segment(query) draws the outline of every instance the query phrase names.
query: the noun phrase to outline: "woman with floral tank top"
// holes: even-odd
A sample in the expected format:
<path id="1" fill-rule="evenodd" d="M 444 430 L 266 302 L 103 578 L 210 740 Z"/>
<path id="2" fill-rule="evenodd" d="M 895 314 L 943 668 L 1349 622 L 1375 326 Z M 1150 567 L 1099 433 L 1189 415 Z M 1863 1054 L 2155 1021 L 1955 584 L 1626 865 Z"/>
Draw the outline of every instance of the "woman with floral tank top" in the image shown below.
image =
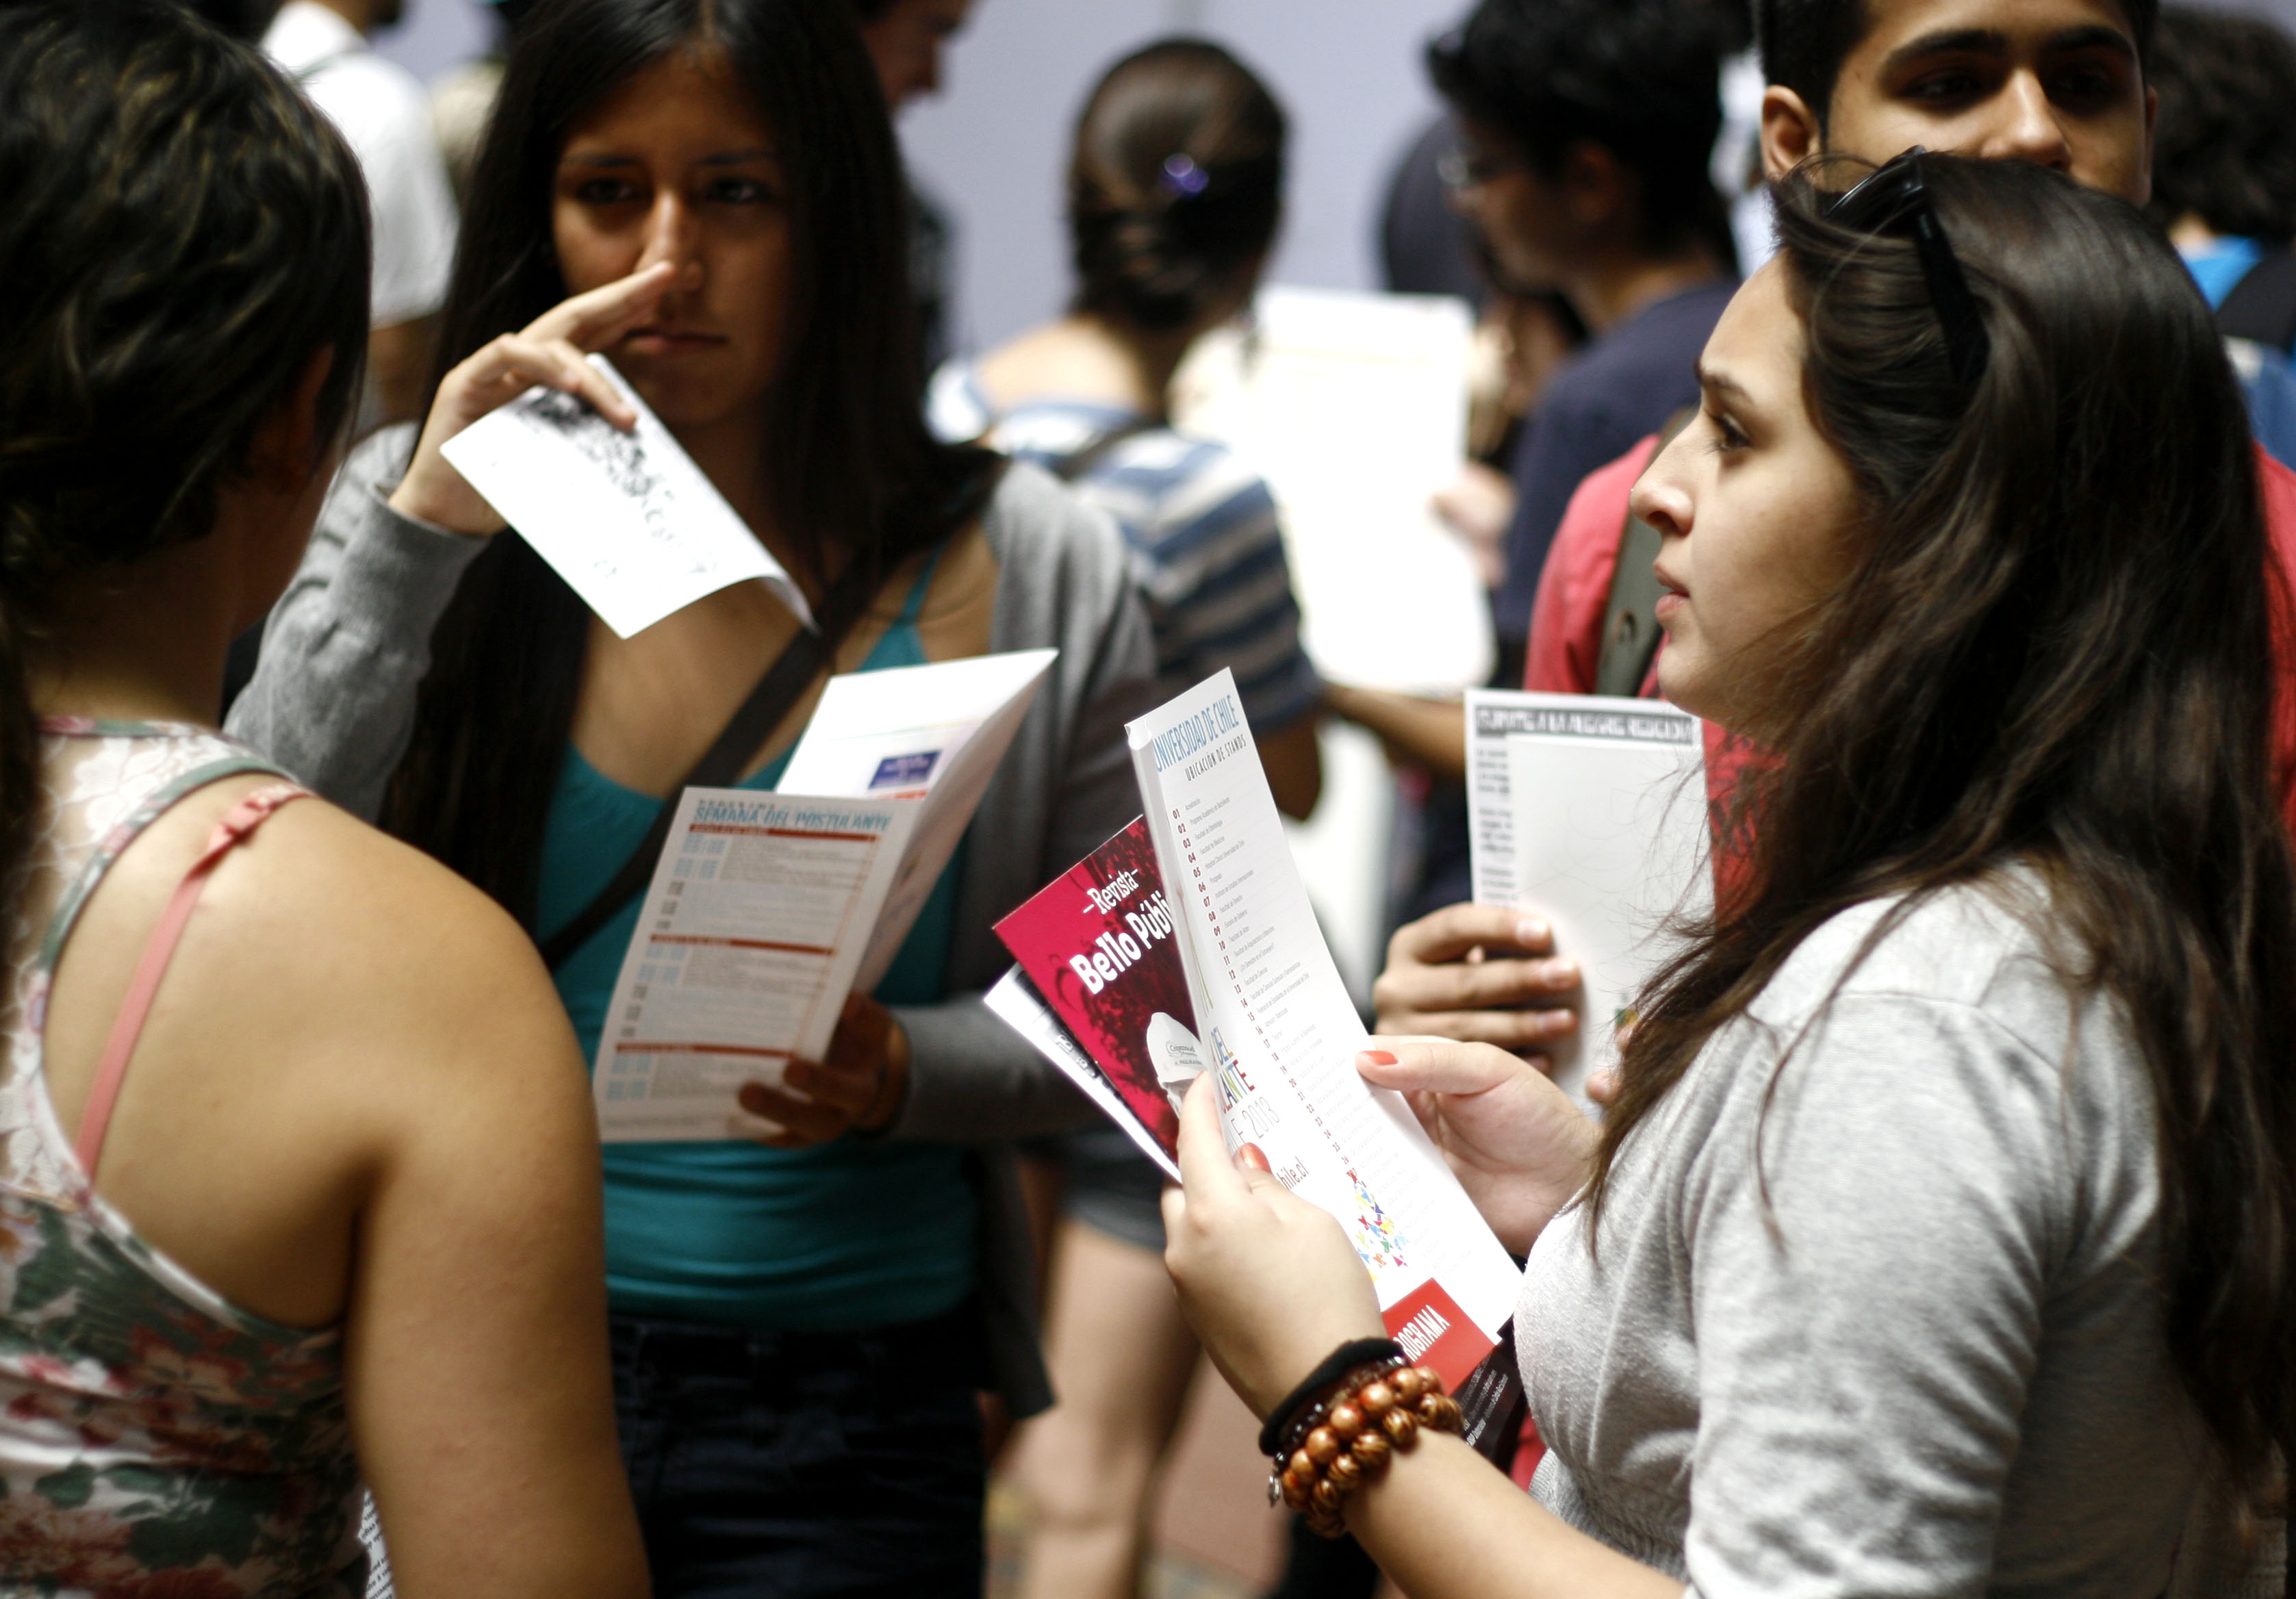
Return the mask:
<path id="1" fill-rule="evenodd" d="M 123 1599 L 349 1599 L 367 1587 L 357 1521 L 363 1486 L 373 1492 L 403 1595 L 622 1599 L 647 1585 L 610 1414 L 594 1130 L 573 1039 L 527 940 L 474 890 L 297 788 L 259 758 L 214 733 L 228 643 L 269 609 L 307 539 L 361 381 L 367 219 L 357 169 L 337 135 L 263 60 L 157 0 L 69 1 L 0 13 L 0 909 L 10 933 L 0 1033 L 0 1593 Z"/>

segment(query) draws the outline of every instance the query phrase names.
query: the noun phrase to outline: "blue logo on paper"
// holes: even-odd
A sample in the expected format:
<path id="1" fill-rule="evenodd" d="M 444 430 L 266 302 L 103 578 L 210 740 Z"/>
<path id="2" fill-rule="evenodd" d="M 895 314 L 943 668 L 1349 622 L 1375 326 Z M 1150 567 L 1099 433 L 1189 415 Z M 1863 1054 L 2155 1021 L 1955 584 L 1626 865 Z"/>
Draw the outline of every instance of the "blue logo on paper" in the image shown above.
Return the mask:
<path id="1" fill-rule="evenodd" d="M 886 758 L 881 761 L 869 785 L 870 792 L 890 788 L 910 787 L 924 783 L 933 771 L 940 752 L 934 750 Z"/>

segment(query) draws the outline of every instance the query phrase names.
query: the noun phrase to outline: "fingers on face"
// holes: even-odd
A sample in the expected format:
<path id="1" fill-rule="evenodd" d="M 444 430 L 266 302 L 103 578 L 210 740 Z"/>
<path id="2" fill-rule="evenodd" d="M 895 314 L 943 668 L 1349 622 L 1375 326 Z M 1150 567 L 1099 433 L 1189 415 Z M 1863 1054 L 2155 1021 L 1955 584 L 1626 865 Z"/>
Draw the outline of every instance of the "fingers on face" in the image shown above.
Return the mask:
<path id="1" fill-rule="evenodd" d="M 676 274 L 672 263 L 663 262 L 625 278 L 565 300 L 536 320 L 526 331 L 529 337 L 565 340 L 592 350 L 611 341 L 652 312 Z"/>

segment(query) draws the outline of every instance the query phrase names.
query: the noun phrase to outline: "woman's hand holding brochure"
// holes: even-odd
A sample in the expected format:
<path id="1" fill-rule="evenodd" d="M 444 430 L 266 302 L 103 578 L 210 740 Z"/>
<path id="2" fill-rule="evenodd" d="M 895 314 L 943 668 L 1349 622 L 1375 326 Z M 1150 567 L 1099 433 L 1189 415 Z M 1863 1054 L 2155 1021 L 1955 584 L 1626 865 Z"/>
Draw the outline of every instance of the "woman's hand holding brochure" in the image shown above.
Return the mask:
<path id="1" fill-rule="evenodd" d="M 1247 1144 L 1232 1160 L 1224 1143 L 1211 1073 L 1193 1083 L 1184 1103 L 1178 1150 L 1184 1185 L 1163 1193 L 1167 1261 L 1187 1317 L 1224 1378 L 1260 1419 L 1333 1349 L 1350 1341 L 1387 1335 L 1372 1282 L 1341 1226 L 1328 1212 L 1295 1195 L 1251 1157 L 1258 1150 Z"/>
<path id="2" fill-rule="evenodd" d="M 1588 1176 L 1600 1130 L 1537 1066 L 1495 1046 L 1434 1038 L 1377 1038 L 1356 1057 L 1357 1070 L 1373 1086 L 1400 1091 L 1482 1217 L 1511 1253 L 1524 1256 L 1552 1218 L 1578 1193 Z"/>

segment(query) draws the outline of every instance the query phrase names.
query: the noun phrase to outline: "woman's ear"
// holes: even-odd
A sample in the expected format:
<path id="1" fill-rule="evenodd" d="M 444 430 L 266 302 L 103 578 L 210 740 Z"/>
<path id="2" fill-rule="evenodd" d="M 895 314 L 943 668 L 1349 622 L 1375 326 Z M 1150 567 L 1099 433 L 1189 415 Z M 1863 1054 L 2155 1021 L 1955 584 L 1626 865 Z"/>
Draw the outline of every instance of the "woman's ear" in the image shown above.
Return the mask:
<path id="1" fill-rule="evenodd" d="M 299 492 L 332 451 L 335 439 L 321 436 L 320 401 L 333 368 L 337 353 L 332 346 L 320 348 L 306 362 L 284 396 L 259 422 L 251 436 L 240 474 L 255 486 L 278 492 Z"/>
<path id="2" fill-rule="evenodd" d="M 1782 179 L 1801 161 L 1824 151 L 1824 134 L 1818 117 L 1795 90 L 1774 84 L 1766 89 L 1760 109 L 1760 146 L 1765 180 L 1775 183 Z"/>

